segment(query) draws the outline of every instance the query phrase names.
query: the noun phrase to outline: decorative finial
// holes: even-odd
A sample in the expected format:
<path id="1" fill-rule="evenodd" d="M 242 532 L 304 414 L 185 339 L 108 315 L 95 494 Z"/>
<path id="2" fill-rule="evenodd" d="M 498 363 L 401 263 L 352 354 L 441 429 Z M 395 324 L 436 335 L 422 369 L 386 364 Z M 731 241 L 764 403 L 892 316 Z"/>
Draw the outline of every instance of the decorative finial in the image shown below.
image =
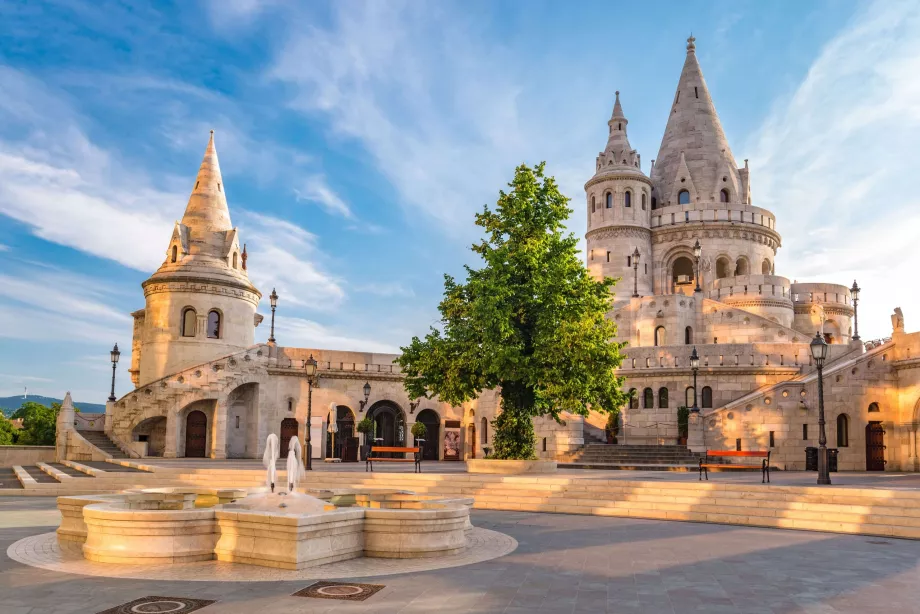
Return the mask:
<path id="1" fill-rule="evenodd" d="M 620 92 L 619 91 L 615 91 L 616 98 L 617 97 L 618 97 Z"/>
<path id="2" fill-rule="evenodd" d="M 690 37 L 687 40 L 687 49 L 688 53 L 694 51 L 695 49 L 695 40 L 696 40 L 691 33 Z"/>
<path id="3" fill-rule="evenodd" d="M 212 128 L 210 131 L 211 136 L 212 135 L 214 134 L 214 130 Z"/>

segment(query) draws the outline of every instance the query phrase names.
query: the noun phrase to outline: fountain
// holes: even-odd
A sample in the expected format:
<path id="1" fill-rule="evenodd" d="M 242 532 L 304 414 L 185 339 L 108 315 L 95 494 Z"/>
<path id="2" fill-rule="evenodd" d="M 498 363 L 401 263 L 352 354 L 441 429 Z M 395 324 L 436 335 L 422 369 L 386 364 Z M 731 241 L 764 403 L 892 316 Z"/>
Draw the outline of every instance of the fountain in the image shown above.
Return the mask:
<path id="1" fill-rule="evenodd" d="M 266 489 L 172 488 L 133 490 L 114 495 L 58 497 L 58 503 L 63 519 L 57 534 L 59 542 L 82 542 L 83 558 L 103 563 L 140 564 L 182 563 L 215 559 L 229 562 L 297 570 L 359 557 L 400 558 L 440 557 L 456 554 L 466 549 L 471 530 L 468 513 L 473 502 L 470 498 L 447 499 L 401 491 L 384 491 L 369 489 L 297 492 L 298 485 L 304 478 L 299 440 L 291 438 L 284 479 L 288 488 L 278 489 L 277 461 L 279 456 L 278 437 L 272 433 L 267 439 L 263 461 L 266 471 Z"/>

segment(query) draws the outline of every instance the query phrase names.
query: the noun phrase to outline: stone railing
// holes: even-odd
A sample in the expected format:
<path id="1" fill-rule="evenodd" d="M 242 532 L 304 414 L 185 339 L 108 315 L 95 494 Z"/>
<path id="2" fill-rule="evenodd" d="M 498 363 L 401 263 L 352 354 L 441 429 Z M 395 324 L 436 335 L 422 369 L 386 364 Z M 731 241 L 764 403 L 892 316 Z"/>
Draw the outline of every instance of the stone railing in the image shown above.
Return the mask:
<path id="1" fill-rule="evenodd" d="M 749 224 L 770 230 L 775 231 L 775 217 L 770 211 L 750 205 L 718 203 L 672 205 L 661 207 L 651 211 L 651 228 L 692 223 L 734 223 Z"/>

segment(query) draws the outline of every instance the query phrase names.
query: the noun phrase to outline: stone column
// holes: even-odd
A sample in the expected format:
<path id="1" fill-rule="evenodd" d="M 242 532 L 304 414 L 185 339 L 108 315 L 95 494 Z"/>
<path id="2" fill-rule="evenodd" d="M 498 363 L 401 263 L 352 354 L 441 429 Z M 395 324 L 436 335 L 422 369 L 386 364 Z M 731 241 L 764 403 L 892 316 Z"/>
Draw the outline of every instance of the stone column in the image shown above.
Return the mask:
<path id="1" fill-rule="evenodd" d="M 178 443 L 179 421 L 178 413 L 173 411 L 167 414 L 166 435 L 163 458 L 177 458 Z"/>
<path id="2" fill-rule="evenodd" d="M 227 430 L 229 407 L 227 398 L 223 397 L 216 402 L 212 420 L 211 441 L 211 446 L 210 457 L 214 459 L 223 459 L 227 458 Z"/>
<path id="3" fill-rule="evenodd" d="M 69 390 L 66 394 L 57 417 L 56 424 L 55 459 L 58 462 L 67 459 L 68 443 L 70 432 L 74 430 L 75 411 Z"/>
<path id="4" fill-rule="evenodd" d="M 687 447 L 692 452 L 703 452 L 706 450 L 704 438 L 703 415 L 691 412 L 688 421 L 688 442 Z"/>

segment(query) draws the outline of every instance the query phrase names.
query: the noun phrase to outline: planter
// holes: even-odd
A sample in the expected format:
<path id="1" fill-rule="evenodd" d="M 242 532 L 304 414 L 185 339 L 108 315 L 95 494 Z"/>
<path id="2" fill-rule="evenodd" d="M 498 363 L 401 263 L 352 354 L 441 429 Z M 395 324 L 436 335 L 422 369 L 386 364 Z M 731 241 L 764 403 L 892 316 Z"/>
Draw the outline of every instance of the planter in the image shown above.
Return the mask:
<path id="1" fill-rule="evenodd" d="M 487 459 L 468 459 L 466 462 L 468 473 L 513 475 L 522 474 L 539 474 L 556 472 L 558 463 L 554 460 L 509 460 Z"/>

